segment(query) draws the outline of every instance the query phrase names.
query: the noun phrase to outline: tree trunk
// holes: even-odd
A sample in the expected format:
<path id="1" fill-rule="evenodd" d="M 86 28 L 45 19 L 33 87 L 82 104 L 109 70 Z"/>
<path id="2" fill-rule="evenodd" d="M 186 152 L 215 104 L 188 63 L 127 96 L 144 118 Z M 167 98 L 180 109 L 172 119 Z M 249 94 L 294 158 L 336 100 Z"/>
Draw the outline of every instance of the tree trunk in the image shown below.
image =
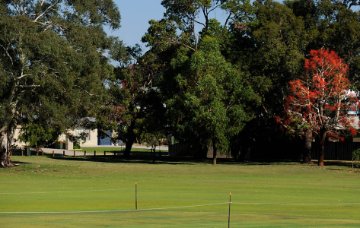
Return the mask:
<path id="1" fill-rule="evenodd" d="M 324 166 L 325 150 L 325 145 L 327 134 L 328 133 L 324 130 L 321 130 L 320 139 L 320 149 L 319 153 L 318 166 L 324 167 L 322 166 Z"/>
<path id="2" fill-rule="evenodd" d="M 129 156 L 130 158 L 130 155 L 132 148 L 133 145 L 135 140 L 134 138 L 131 138 L 127 139 L 127 140 L 125 144 L 125 147 L 124 156 L 128 158 Z"/>
<path id="3" fill-rule="evenodd" d="M 1 144 L 0 145 L 0 167 L 3 168 L 10 167 L 14 166 L 12 162 L 11 163 L 10 149 L 9 151 L 7 144 L 9 143 L 5 140 L 6 138 L 6 134 L 4 133 L 0 133 L 1 134 L 0 139 Z"/>
<path id="4" fill-rule="evenodd" d="M 125 147 L 124 156 L 128 158 L 129 157 L 130 157 L 131 150 L 136 138 L 134 131 L 135 125 L 135 120 L 132 120 L 131 123 L 127 129 L 125 139 Z"/>
<path id="5" fill-rule="evenodd" d="M 312 135 L 312 131 L 311 129 L 307 129 L 305 133 L 305 146 L 303 154 L 303 163 L 311 163 L 311 153 L 313 137 Z"/>
<path id="6" fill-rule="evenodd" d="M 325 155 L 324 148 L 324 144 L 322 144 L 320 150 L 318 162 L 318 166 L 322 166 L 320 167 L 324 166 L 324 159 Z"/>
<path id="7" fill-rule="evenodd" d="M 124 156 L 128 158 L 129 156 L 130 158 L 130 152 L 131 154 L 132 147 L 135 141 L 135 134 L 133 132 L 133 128 L 129 128 L 127 134 L 126 142 L 125 143 L 125 147 Z"/>
<path id="8" fill-rule="evenodd" d="M 212 140 L 213 154 L 213 165 L 216 165 L 217 163 L 217 149 L 216 145 L 215 140 Z"/>

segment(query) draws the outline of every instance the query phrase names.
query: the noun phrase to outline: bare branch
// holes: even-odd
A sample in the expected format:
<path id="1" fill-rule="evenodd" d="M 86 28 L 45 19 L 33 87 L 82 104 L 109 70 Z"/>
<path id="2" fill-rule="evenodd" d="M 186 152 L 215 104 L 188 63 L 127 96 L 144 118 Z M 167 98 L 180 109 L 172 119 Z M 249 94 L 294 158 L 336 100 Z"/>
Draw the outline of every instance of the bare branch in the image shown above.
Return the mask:
<path id="1" fill-rule="evenodd" d="M 225 26 L 229 23 L 229 19 L 230 21 L 232 14 L 233 16 L 232 12 L 229 12 L 229 14 L 224 23 L 224 27 Z"/>
<path id="2" fill-rule="evenodd" d="M 203 26 L 206 27 L 205 23 L 201 22 L 197 20 L 194 20 L 194 22 Z"/>
<path id="3" fill-rule="evenodd" d="M 18 85 L 19 88 L 37 88 L 41 86 L 39 85 L 34 85 L 36 84 L 32 85 Z"/>
<path id="4" fill-rule="evenodd" d="M 220 7 L 221 6 L 221 2 L 220 4 L 216 4 L 213 8 L 211 8 L 206 12 L 209 14 L 213 11 Z"/>
<path id="5" fill-rule="evenodd" d="M 16 80 L 22 80 L 20 79 L 24 78 L 28 76 L 31 76 L 31 74 L 23 74 L 23 72 L 18 78 L 17 76 Z"/>
<path id="6" fill-rule="evenodd" d="M 33 22 L 36 22 L 42 17 L 50 10 L 60 2 L 58 1 L 60 0 L 56 1 L 45 9 L 44 11 L 33 20 Z M 42 1 L 41 5 L 43 5 L 44 1 Z"/>
<path id="7" fill-rule="evenodd" d="M 12 58 L 9 52 L 8 53 L 8 48 L 6 48 L 2 45 L 0 43 L 0 47 L 2 47 L 6 54 L 9 59 L 10 59 L 11 65 L 14 65 L 13 59 Z"/>

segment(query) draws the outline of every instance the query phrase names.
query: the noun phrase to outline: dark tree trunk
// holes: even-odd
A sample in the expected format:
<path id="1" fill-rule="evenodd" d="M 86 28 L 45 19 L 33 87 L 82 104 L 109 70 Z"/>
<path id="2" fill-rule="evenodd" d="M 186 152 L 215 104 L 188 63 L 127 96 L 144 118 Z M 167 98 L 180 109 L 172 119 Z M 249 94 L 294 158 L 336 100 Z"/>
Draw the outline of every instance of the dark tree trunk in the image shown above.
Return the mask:
<path id="1" fill-rule="evenodd" d="M 136 137 L 134 132 L 135 124 L 135 120 L 132 120 L 130 126 L 128 128 L 126 133 L 125 146 L 124 156 L 128 158 L 129 157 L 130 157 L 131 152 L 133 144 L 135 143 Z"/>
<path id="2" fill-rule="evenodd" d="M 325 145 L 327 134 L 328 133 L 324 130 L 321 130 L 320 137 L 320 149 L 319 153 L 318 166 L 322 166 L 321 167 L 325 165 L 324 161 L 325 157 Z"/>
<path id="3" fill-rule="evenodd" d="M 320 148 L 318 163 L 318 166 L 322 166 L 320 167 L 324 166 L 325 151 L 325 147 L 323 143 L 322 145 L 321 143 Z"/>
<path id="4" fill-rule="evenodd" d="M 303 154 L 303 163 L 311 163 L 311 158 L 312 142 L 313 140 L 312 131 L 311 129 L 307 129 L 305 133 L 305 146 Z"/>
<path id="5" fill-rule="evenodd" d="M 124 155 L 126 157 L 130 157 L 131 152 L 132 148 L 133 145 L 135 141 L 135 137 L 131 138 L 133 137 L 129 138 L 128 138 L 125 144 L 125 148 Z"/>

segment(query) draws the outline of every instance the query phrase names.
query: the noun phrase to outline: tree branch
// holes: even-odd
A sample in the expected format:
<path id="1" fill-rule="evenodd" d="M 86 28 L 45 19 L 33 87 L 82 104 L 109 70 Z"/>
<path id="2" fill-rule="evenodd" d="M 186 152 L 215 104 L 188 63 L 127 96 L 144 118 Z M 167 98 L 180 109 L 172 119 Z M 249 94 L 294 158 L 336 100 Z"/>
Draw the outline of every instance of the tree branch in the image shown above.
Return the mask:
<path id="1" fill-rule="evenodd" d="M 232 15 L 233 15 L 232 12 L 229 12 L 229 14 L 224 23 L 224 25 L 225 27 L 228 23 Z"/>
<path id="2" fill-rule="evenodd" d="M 34 85 L 36 84 L 32 85 L 18 85 L 19 88 L 37 88 L 41 86 L 39 85 Z"/>
<path id="3" fill-rule="evenodd" d="M 20 80 L 25 77 L 30 76 L 32 75 L 30 74 L 23 74 L 23 73 L 18 77 L 17 76 L 16 80 Z"/>
<path id="4" fill-rule="evenodd" d="M 56 1 L 52 4 L 47 7 L 44 11 L 33 20 L 33 22 L 36 22 L 42 17 L 50 10 L 60 2 L 58 1 L 60 0 Z M 43 2 L 42 0 L 41 5 L 43 5 L 44 1 Z"/>
<path id="5" fill-rule="evenodd" d="M 13 59 L 12 58 L 9 52 L 8 53 L 8 48 L 6 48 L 2 45 L 0 43 L 0 48 L 1 46 L 4 50 L 8 58 L 10 59 L 11 65 L 14 65 Z"/>

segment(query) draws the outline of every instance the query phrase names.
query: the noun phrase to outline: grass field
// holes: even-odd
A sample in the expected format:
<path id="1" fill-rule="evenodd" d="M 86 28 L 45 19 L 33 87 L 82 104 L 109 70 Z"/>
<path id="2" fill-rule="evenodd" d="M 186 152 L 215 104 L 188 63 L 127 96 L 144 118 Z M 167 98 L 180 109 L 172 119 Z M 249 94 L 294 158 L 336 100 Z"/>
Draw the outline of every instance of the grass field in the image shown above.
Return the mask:
<path id="1" fill-rule="evenodd" d="M 360 227 L 360 171 L 341 166 L 329 166 L 322 168 L 314 166 L 295 164 L 222 164 L 215 166 L 203 163 L 160 163 L 155 164 L 130 162 L 118 163 L 71 160 L 56 160 L 45 157 L 13 157 L 21 165 L 11 169 L 0 169 L 0 227 L 176 227 L 227 227 L 228 204 L 229 192 L 232 192 L 231 219 L 231 227 Z M 134 186 L 136 182 L 138 186 L 138 211 L 134 211 Z"/>

